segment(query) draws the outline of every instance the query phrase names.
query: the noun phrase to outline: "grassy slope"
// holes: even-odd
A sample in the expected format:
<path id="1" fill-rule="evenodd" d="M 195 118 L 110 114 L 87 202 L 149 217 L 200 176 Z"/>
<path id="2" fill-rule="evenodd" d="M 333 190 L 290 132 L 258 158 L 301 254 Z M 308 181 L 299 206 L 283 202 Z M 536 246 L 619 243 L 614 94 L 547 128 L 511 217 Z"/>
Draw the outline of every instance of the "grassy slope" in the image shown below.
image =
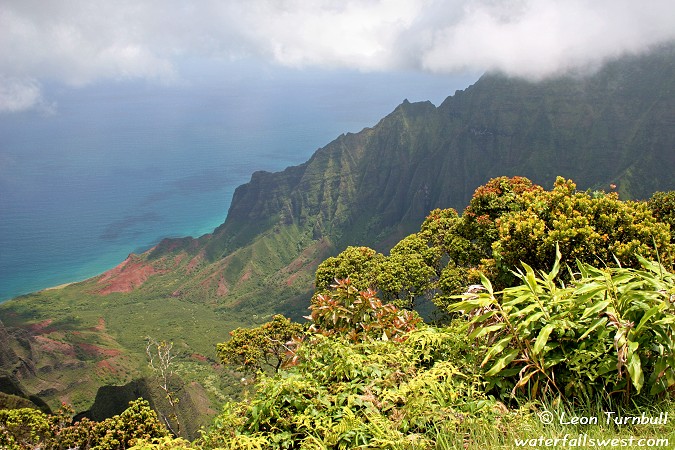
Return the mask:
<path id="1" fill-rule="evenodd" d="M 288 309 L 295 309 L 298 316 L 305 311 L 293 303 L 294 295 L 308 298 L 307 286 L 312 283 L 309 276 L 325 255 L 326 241 L 313 241 L 306 249 L 299 246 L 288 247 L 287 242 L 303 241 L 302 230 L 295 226 L 289 226 L 272 233 L 214 263 L 189 264 L 193 258 L 169 256 L 147 262 L 147 254 L 136 258 L 143 264 L 152 265 L 159 273 L 152 275 L 139 287 L 130 292 L 99 293 L 110 285 L 111 280 L 101 283 L 102 277 L 21 297 L 0 305 L 0 315 L 8 329 L 16 328 L 13 334 L 24 336 L 24 346 L 15 344 L 18 353 L 36 364 L 35 376 L 19 376 L 26 389 L 41 396 L 55 409 L 62 400 L 72 404 L 79 411 L 90 407 L 100 385 L 121 385 L 149 374 L 145 352 L 145 337 L 172 342 L 179 361 L 178 373 L 187 381 L 196 381 L 205 387 L 214 405 L 226 398 L 228 393 L 235 394 L 228 385 L 234 378 L 222 380 L 223 373 L 214 378 L 215 344 L 227 339 L 228 332 L 234 328 L 263 322 L 269 319 L 283 301 L 289 302 Z M 257 295 L 263 284 L 261 278 L 273 300 Z M 117 277 L 124 278 L 124 271 Z"/>

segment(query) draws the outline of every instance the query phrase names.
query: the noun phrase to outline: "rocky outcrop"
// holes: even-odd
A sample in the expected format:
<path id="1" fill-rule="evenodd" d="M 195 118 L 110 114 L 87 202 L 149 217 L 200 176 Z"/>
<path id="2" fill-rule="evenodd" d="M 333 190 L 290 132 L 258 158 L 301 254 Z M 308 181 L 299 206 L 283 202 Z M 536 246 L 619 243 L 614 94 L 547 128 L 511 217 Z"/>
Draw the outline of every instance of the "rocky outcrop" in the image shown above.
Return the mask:
<path id="1" fill-rule="evenodd" d="M 28 407 L 40 409 L 46 412 L 50 411 L 49 406 L 37 396 L 30 394 L 26 388 L 22 385 L 21 378 L 29 377 L 35 374 L 35 367 L 33 362 L 29 359 L 23 358 L 14 349 L 30 347 L 30 342 L 27 335 L 25 335 L 18 339 L 6 327 L 0 320 L 0 409 L 5 408 L 19 408 Z"/>

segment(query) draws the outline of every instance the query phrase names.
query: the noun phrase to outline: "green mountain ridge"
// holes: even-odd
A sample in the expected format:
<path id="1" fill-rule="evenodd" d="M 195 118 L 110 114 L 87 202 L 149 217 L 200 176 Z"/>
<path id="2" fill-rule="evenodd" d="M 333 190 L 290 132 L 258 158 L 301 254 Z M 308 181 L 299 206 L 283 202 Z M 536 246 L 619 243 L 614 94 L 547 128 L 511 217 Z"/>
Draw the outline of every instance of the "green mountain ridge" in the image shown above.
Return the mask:
<path id="1" fill-rule="evenodd" d="M 278 311 L 296 317 L 304 315 L 311 295 L 314 271 L 321 261 L 351 245 L 366 245 L 385 251 L 400 238 L 417 229 L 428 212 L 437 207 L 463 209 L 476 188 L 495 176 L 524 175 L 539 185 L 550 186 L 557 175 L 573 179 L 581 189 L 606 189 L 613 185 L 623 198 L 646 198 L 657 190 L 675 190 L 675 46 L 670 44 L 648 55 L 627 57 L 610 63 L 592 77 L 564 77 L 535 83 L 490 73 L 436 107 L 429 102 L 404 102 L 373 127 L 340 136 L 314 154 L 307 162 L 276 173 L 258 172 L 235 191 L 226 221 L 210 234 L 197 238 L 167 239 L 142 255 L 132 255 L 116 268 L 84 282 L 20 297 L 0 305 L 4 340 L 13 353 L 1 358 L 0 370 L 27 394 L 41 396 L 53 409 L 64 400 L 83 410 L 91 408 L 100 386 L 125 385 L 151 376 L 145 358 L 145 337 L 174 342 L 179 362 L 179 375 L 189 387 L 217 404 L 236 376 L 215 367 L 214 345 L 226 339 L 229 329 L 263 322 Z"/>
<path id="2" fill-rule="evenodd" d="M 630 57 L 610 64 L 590 79 L 569 77 L 534 83 L 498 75 L 485 75 L 476 84 L 449 97 L 438 108 L 429 102 L 403 103 L 373 127 L 354 134 L 343 135 L 315 153 L 308 162 L 277 173 L 255 172 L 250 182 L 237 188 L 225 223 L 211 234 L 196 241 L 165 241 L 149 254 L 150 259 L 165 255 L 168 249 L 184 248 L 190 253 L 201 251 L 206 261 L 214 262 L 256 244 L 256 240 L 273 241 L 271 234 L 293 229 L 297 245 L 305 249 L 318 244 L 334 253 L 348 245 L 363 244 L 382 248 L 415 229 L 431 208 L 441 207 L 464 208 L 476 187 L 499 175 L 523 175 L 542 185 L 550 185 L 558 175 L 574 179 L 581 188 L 605 188 L 614 183 L 623 198 L 646 198 L 655 191 L 673 189 L 672 172 L 675 163 L 673 122 L 675 115 L 673 104 L 675 72 L 672 46 L 647 57 Z M 292 255 L 286 255 L 278 264 L 291 263 Z"/>
<path id="3" fill-rule="evenodd" d="M 429 102 L 414 103 L 404 102 L 374 127 L 355 134 L 343 135 L 319 151 L 306 163 L 275 174 L 260 172 L 254 174 L 250 182 L 237 189 L 225 224 L 217 229 L 214 236 L 227 236 L 234 242 L 246 242 L 246 235 L 280 222 L 316 220 L 323 233 L 330 236 L 354 236 L 357 218 L 367 213 L 378 218 L 379 225 L 363 235 L 370 241 L 384 229 L 405 222 L 418 223 L 431 208 L 438 206 L 464 207 L 477 186 L 493 177 L 501 175 L 523 175 L 540 184 L 551 184 L 557 175 L 572 177 L 583 187 L 618 185 L 619 192 L 634 198 L 647 198 L 653 191 L 673 186 L 669 170 L 674 162 L 673 147 L 673 105 L 675 69 L 672 47 L 650 57 L 634 57 L 610 64 L 593 77 L 577 79 L 569 77 L 534 83 L 498 75 L 485 75 L 474 85 L 449 97 L 437 109 Z M 647 179 L 636 179 L 639 174 L 653 174 Z M 257 225 L 253 230 L 242 230 L 244 226 Z"/>

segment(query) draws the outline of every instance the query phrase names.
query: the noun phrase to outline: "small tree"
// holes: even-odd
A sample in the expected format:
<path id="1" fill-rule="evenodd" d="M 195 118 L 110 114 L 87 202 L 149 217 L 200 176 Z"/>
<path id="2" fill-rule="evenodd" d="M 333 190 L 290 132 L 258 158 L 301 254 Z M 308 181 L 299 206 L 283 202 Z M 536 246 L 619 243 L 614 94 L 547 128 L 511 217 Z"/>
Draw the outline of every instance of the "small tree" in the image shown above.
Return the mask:
<path id="1" fill-rule="evenodd" d="M 671 243 L 675 244 L 675 191 L 671 191 L 667 192 L 658 192 L 654 193 L 647 203 L 655 218 L 661 222 L 668 224 L 670 228 L 671 238 Z"/>
<path id="2" fill-rule="evenodd" d="M 159 421 L 155 412 L 144 399 L 138 399 L 131 402 L 124 412 L 99 422 L 92 421 L 85 418 L 80 421 L 73 423 L 71 418 L 72 410 L 64 405 L 55 415 L 48 415 L 38 410 L 27 408 L 12 410 L 0 410 L 0 449 L 38 449 L 55 450 L 75 448 L 81 449 L 112 450 L 131 448 L 138 440 L 150 441 L 168 436 L 167 430 Z"/>
<path id="3" fill-rule="evenodd" d="M 328 291 L 336 279 L 344 279 L 349 278 L 353 286 L 360 290 L 365 290 L 369 288 L 375 288 L 376 282 L 375 277 L 379 271 L 379 267 L 385 256 L 368 247 L 353 247 L 349 246 L 337 256 L 328 258 L 319 265 L 316 272 L 315 281 L 315 285 L 317 292 L 321 292 Z"/>
<path id="4" fill-rule="evenodd" d="M 275 315 L 270 322 L 254 328 L 238 328 L 230 332 L 230 339 L 226 342 L 217 344 L 217 353 L 222 363 L 236 365 L 238 370 L 254 374 L 258 371 L 268 369 L 278 372 L 288 358 L 291 351 L 289 344 L 293 339 L 301 334 L 303 330 L 302 325 L 293 322 L 282 315 Z"/>

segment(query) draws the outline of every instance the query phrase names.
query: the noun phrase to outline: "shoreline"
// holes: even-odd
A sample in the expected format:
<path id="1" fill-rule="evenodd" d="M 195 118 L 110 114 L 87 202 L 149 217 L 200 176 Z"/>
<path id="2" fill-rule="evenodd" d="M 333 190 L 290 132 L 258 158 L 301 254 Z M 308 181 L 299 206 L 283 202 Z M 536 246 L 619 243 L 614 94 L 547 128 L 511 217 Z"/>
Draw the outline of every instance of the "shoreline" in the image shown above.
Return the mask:
<path id="1" fill-rule="evenodd" d="M 44 291 L 57 290 L 62 289 L 70 285 L 77 283 L 77 281 L 73 282 L 64 283 L 59 285 L 58 285 L 42 289 L 43 290 L 37 291 L 40 292 Z"/>

